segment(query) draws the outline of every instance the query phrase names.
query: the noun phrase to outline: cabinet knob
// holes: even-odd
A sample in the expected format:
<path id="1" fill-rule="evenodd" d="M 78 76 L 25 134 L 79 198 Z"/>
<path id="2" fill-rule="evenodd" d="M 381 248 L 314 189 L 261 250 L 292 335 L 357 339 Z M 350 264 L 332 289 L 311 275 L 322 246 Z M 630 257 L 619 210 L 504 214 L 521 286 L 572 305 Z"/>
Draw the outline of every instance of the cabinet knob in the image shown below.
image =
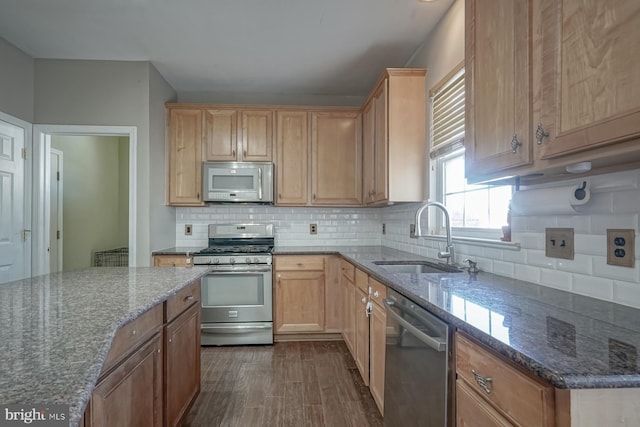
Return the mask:
<path id="1" fill-rule="evenodd" d="M 236 155 L 236 151 L 234 150 L 232 150 L 232 157 L 235 157 Z"/>
<path id="2" fill-rule="evenodd" d="M 376 299 L 377 298 L 379 297 L 379 292 L 377 291 L 375 291 L 373 295 Z"/>
<path id="3" fill-rule="evenodd" d="M 243 158 L 246 158 L 247 157 L 247 153 L 245 149 L 243 152 Z"/>
<path id="4" fill-rule="evenodd" d="M 549 136 L 549 133 L 544 130 L 542 123 L 538 123 L 536 131 L 535 133 L 536 139 L 538 145 L 542 145 L 543 139 Z"/>
<path id="5" fill-rule="evenodd" d="M 366 299 L 364 296 L 361 301 L 362 301 L 363 305 L 364 304 L 366 303 Z"/>
<path id="6" fill-rule="evenodd" d="M 312 194 L 314 195 L 312 197 L 315 202 L 316 199 L 316 194 Z"/>
<path id="7" fill-rule="evenodd" d="M 189 295 L 185 297 L 185 301 L 190 301 L 194 299 L 194 296 L 193 295 Z"/>
<path id="8" fill-rule="evenodd" d="M 132 335 L 136 335 L 137 331 L 136 330 L 132 330 Z"/>
<path id="9" fill-rule="evenodd" d="M 170 344 L 172 342 L 172 338 L 169 338 L 168 341 Z"/>
<path id="10" fill-rule="evenodd" d="M 200 199 L 200 195 L 198 191 L 197 196 L 198 201 Z"/>
<path id="11" fill-rule="evenodd" d="M 517 134 L 514 134 L 514 135 L 511 141 L 511 148 L 513 153 L 516 153 L 518 148 L 518 147 L 522 146 L 522 142 L 518 141 Z"/>

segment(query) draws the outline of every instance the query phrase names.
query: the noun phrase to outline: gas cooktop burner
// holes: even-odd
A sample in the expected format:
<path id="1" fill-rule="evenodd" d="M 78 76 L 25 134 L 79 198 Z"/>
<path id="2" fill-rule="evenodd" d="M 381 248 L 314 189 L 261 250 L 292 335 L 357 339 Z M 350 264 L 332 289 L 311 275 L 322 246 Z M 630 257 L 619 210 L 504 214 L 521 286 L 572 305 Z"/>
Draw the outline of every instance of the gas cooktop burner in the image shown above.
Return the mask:
<path id="1" fill-rule="evenodd" d="M 208 247 L 200 251 L 199 254 L 220 254 L 249 253 L 271 253 L 274 247 L 267 245 L 257 245 L 255 246 L 216 246 Z"/>

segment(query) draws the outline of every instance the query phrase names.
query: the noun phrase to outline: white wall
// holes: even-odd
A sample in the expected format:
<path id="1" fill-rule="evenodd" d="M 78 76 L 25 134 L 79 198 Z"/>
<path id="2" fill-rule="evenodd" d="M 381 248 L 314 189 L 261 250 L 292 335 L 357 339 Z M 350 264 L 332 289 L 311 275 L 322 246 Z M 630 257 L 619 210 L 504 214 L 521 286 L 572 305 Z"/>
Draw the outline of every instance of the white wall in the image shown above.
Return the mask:
<path id="1" fill-rule="evenodd" d="M 63 270 L 68 271 L 91 267 L 93 252 L 112 249 L 128 246 L 128 198 L 124 197 L 125 206 L 121 207 L 121 181 L 127 181 L 121 175 L 128 175 L 128 156 L 123 158 L 120 154 L 121 142 L 119 137 L 89 136 L 53 136 L 52 147 L 63 152 L 64 160 L 62 179 L 63 187 Z M 124 143 L 124 151 L 128 153 L 128 144 Z M 123 190 L 128 194 L 128 185 Z M 127 162 L 120 164 L 121 159 Z"/>
<path id="2" fill-rule="evenodd" d="M 34 60 L 30 57 L 0 37 L 0 111 L 21 119 L 30 123 L 34 123 Z"/>

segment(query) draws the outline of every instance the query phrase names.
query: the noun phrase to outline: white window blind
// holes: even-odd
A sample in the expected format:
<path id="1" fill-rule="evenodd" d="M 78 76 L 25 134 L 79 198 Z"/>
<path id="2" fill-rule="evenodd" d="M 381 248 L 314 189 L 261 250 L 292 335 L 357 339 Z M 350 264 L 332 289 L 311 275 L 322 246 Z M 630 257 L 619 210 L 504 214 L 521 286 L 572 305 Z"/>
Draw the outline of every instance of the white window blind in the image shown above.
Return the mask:
<path id="1" fill-rule="evenodd" d="M 465 87 L 464 70 L 463 68 L 458 71 L 438 89 L 433 92 L 431 97 L 432 101 L 432 148 L 430 153 L 431 159 L 450 153 L 463 147 L 465 127 Z"/>

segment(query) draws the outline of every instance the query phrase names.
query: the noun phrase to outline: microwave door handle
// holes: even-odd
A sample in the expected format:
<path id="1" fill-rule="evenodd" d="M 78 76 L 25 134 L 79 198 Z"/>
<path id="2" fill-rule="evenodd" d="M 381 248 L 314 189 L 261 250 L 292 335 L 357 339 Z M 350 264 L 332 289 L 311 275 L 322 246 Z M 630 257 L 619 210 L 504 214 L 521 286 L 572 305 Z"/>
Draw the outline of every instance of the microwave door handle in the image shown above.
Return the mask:
<path id="1" fill-rule="evenodd" d="M 262 176 L 262 168 L 258 168 L 258 196 L 259 200 L 262 200 L 263 196 L 262 181 L 263 183 Z"/>

